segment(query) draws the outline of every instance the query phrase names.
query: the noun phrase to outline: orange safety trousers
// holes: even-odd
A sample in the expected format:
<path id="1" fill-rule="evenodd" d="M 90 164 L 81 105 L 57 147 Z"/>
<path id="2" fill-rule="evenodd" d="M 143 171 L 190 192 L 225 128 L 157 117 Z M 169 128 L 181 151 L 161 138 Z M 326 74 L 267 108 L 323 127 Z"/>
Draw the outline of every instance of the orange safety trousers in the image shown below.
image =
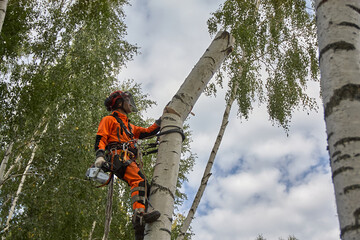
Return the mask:
<path id="1" fill-rule="evenodd" d="M 128 183 L 132 190 L 140 185 L 138 184 L 145 181 L 144 178 L 140 176 L 140 170 L 136 163 L 133 161 L 132 160 L 131 164 L 126 167 L 126 170 L 124 175 L 122 179 Z M 137 202 L 134 202 L 132 207 L 133 207 L 134 210 L 140 208 L 144 208 L 145 210 L 145 205 L 141 203 L 136 201 Z M 135 191 L 131 193 L 131 196 L 132 198 L 139 194 L 139 191 Z"/>
<path id="2" fill-rule="evenodd" d="M 115 175 L 119 178 L 127 182 L 131 189 L 131 196 L 132 206 L 134 210 L 140 208 L 145 209 L 146 196 L 145 177 L 140 170 L 138 166 L 135 161 L 135 155 L 129 151 L 119 150 L 112 148 L 108 157 L 108 158 L 112 164 L 113 168 L 110 170 L 114 171 Z"/>

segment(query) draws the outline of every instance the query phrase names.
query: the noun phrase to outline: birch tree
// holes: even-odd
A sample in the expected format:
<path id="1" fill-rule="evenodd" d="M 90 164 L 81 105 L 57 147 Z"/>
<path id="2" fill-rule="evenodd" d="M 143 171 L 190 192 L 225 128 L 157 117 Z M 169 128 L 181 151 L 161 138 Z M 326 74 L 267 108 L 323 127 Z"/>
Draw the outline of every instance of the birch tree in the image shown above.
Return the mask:
<path id="1" fill-rule="evenodd" d="M 206 166 L 201 181 L 199 188 L 196 194 L 191 207 L 189 210 L 188 214 L 184 220 L 181 228 L 179 236 L 176 240 L 183 240 L 195 215 L 197 209 L 199 205 L 204 192 L 207 185 L 208 181 L 212 174 L 211 172 L 216 156 L 224 135 L 227 126 L 229 122 L 229 118 L 231 109 L 234 101 L 235 101 L 235 92 L 237 88 L 237 83 L 236 81 L 231 89 L 230 95 L 226 103 L 226 105 L 222 120 L 218 134 L 215 142 L 212 149 Z"/>
<path id="2" fill-rule="evenodd" d="M 2 28 L 6 14 L 7 4 L 8 4 L 8 0 L 0 0 L 0 33 L 1 33 Z"/>
<path id="3" fill-rule="evenodd" d="M 213 75 L 218 69 L 225 58 L 232 50 L 233 39 L 229 33 L 225 32 L 219 32 L 216 36 L 212 43 L 190 73 L 176 94 L 167 106 L 162 117 L 161 132 L 166 134 L 161 136 L 157 159 L 155 167 L 150 195 L 150 200 L 154 208 L 160 211 L 161 216 L 156 222 L 146 225 L 146 232 L 145 239 L 155 239 L 159 240 L 171 238 L 171 228 L 176 186 L 178 174 L 182 137 L 180 133 L 182 129 L 183 123 L 186 118 L 207 84 Z"/>
<path id="4" fill-rule="evenodd" d="M 93 162 L 93 142 L 98 121 L 105 112 L 100 110 L 105 96 L 111 91 L 111 87 L 117 80 L 116 76 L 124 65 L 136 52 L 136 47 L 125 41 L 126 28 L 123 22 L 124 15 L 122 9 L 124 1 L 24 1 L 20 0 L 9 2 L 0 40 L 0 94 L 1 114 L 0 135 L 4 138 L 1 142 L 0 155 L 7 163 L 2 168 L 10 180 L 3 183 L 0 194 L 0 231 L 7 230 L 3 236 L 7 239 L 57 239 L 59 235 L 68 239 L 87 238 L 91 230 L 95 219 L 97 223 L 92 234 L 94 238 L 103 235 L 103 216 L 105 211 L 99 211 L 99 217 L 94 209 L 102 205 L 101 200 L 107 196 L 102 190 L 96 191 L 83 177 L 87 167 Z M 39 122 L 44 116 L 47 120 L 48 130 L 42 137 L 34 137 L 37 144 L 36 150 L 32 155 L 33 145 L 28 145 L 35 133 Z M 118 215 L 117 220 L 128 213 L 120 212 L 117 207 Z M 8 218 L 9 212 L 13 212 L 12 217 Z M 19 188 L 22 194 L 15 194 Z M 117 198 L 116 205 L 122 199 Z M 115 231 L 109 235 L 115 236 Z"/>
<path id="5" fill-rule="evenodd" d="M 233 35 L 235 40 L 234 50 L 223 66 L 222 71 L 217 75 L 216 80 L 210 83 L 207 89 L 209 94 L 214 92 L 225 83 L 225 75 L 231 79 L 228 83 L 230 88 L 234 81 L 240 83 L 235 95 L 238 108 L 238 116 L 247 119 L 254 107 L 254 103 L 263 104 L 267 106 L 270 121 L 288 131 L 292 115 L 295 110 L 301 109 L 308 111 L 317 109 L 315 99 L 306 93 L 308 81 L 318 81 L 318 66 L 316 53 L 317 49 L 315 25 L 315 18 L 307 11 L 306 0 L 297 1 L 289 0 L 268 1 L 240 0 L 233 1 L 227 0 L 212 15 L 208 22 L 209 33 L 214 34 L 220 29 L 225 29 Z"/>
<path id="6" fill-rule="evenodd" d="M 360 82 L 359 78 L 360 70 L 360 66 L 359 62 L 360 56 L 360 24 L 360 2 L 357 0 L 341 1 L 331 0 L 325 1 L 315 0 L 318 32 L 319 54 L 319 59 L 321 74 L 321 85 L 324 108 L 329 153 L 338 215 L 340 226 L 340 237 L 344 240 L 350 240 L 360 239 L 360 156 L 359 152 L 360 146 L 360 128 L 359 130 L 360 108 L 359 96 Z"/>
<path id="7" fill-rule="evenodd" d="M 209 20 L 208 24 L 210 33 L 214 33 L 218 28 L 227 29 L 233 34 L 235 41 L 234 51 L 223 66 L 224 71 L 219 73 L 217 80 L 219 84 L 211 83 L 207 89 L 209 94 L 216 92 L 217 87 L 221 86 L 223 82 L 223 74 L 229 78 L 226 106 L 219 132 L 209 158 L 200 186 L 188 215 L 184 221 L 179 239 L 183 239 L 185 233 L 194 215 L 211 173 L 212 167 L 227 124 L 232 102 L 236 99 L 238 106 L 238 116 L 248 118 L 253 102 L 267 103 L 270 119 L 278 124 L 288 131 L 289 124 L 292 112 L 301 102 L 305 108 L 315 109 L 314 101 L 305 94 L 307 80 L 317 80 L 316 50 L 314 29 L 315 25 L 313 17 L 308 14 L 305 1 L 257 1 L 225 1 Z M 282 85 L 287 87 L 278 87 Z"/>

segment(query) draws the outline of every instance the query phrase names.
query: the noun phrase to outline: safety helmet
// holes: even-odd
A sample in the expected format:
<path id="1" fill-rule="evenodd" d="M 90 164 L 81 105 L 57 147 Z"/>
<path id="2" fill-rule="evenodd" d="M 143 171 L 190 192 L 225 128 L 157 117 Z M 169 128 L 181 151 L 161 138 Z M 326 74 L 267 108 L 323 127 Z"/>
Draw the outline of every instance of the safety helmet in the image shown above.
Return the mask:
<path id="1" fill-rule="evenodd" d="M 111 93 L 109 97 L 105 99 L 104 105 L 108 111 L 112 111 L 119 107 L 118 106 L 117 100 L 120 99 L 121 99 L 123 103 L 125 101 L 129 103 L 132 112 L 137 112 L 138 110 L 135 104 L 135 102 L 131 93 L 127 91 L 121 91 L 119 90 L 112 93 Z"/>

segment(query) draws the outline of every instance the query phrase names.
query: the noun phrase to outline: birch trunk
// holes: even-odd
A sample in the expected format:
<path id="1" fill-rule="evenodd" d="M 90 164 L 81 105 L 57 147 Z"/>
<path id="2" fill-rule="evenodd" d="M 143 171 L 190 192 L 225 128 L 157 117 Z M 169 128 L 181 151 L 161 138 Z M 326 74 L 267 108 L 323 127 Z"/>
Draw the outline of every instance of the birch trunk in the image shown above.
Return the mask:
<path id="1" fill-rule="evenodd" d="M 6 172 L 5 174 L 5 172 L 12 150 L 12 149 L 14 142 L 12 142 L 9 146 L 1 163 L 0 170 L 0 190 L 1 188 L 4 183 L 9 177 L 12 172 L 13 168 L 18 164 L 21 157 L 21 153 L 17 155 L 16 159 Z M 42 119 L 39 124 L 35 131 L 30 140 L 24 147 L 24 149 L 31 147 L 31 145 L 37 140 L 35 139 L 39 137 L 40 130 L 44 123 L 45 125 L 45 117 L 42 117 Z M 18 128 L 16 125 L 15 129 L 15 133 L 16 132 Z M 47 112 L 49 108 L 45 109 L 45 113 Z"/>
<path id="2" fill-rule="evenodd" d="M 24 171 L 14 199 L 12 202 L 8 217 L 6 222 L 5 227 L 3 231 L 4 233 L 8 230 L 10 226 L 10 222 L 12 218 L 15 211 L 15 210 L 19 196 L 22 191 L 23 186 L 30 167 L 34 159 L 36 151 L 37 151 L 38 145 L 39 144 L 35 143 L 33 148 L 32 151 L 30 158 Z M 41 135 L 42 136 L 47 130 L 47 126 L 49 125 L 46 125 Z M 2 238 L 3 239 L 5 239 L 5 233 Z"/>
<path id="3" fill-rule="evenodd" d="M 360 40 L 359 36 L 360 32 L 360 0 L 354 0 L 342 1 L 334 0 L 315 0 L 317 20 L 319 50 L 320 52 L 319 59 L 321 74 L 321 85 L 325 115 L 325 119 L 328 138 L 328 147 L 336 200 L 337 209 L 341 232 L 341 239 L 346 240 L 356 240 L 360 239 L 360 130 L 360 66 L 359 62 L 360 56 Z"/>
<path id="4" fill-rule="evenodd" d="M 0 32 L 1 34 L 3 24 L 4 22 L 5 17 L 6 13 L 7 6 L 8 2 L 8 0 L 0 0 Z"/>
<path id="5" fill-rule="evenodd" d="M 1 161 L 0 172 L 0 186 L 2 185 L 5 179 L 5 171 L 11 154 L 14 143 L 15 142 L 11 142 L 8 147 L 5 153 L 5 155 L 2 162 Z"/>
<path id="6" fill-rule="evenodd" d="M 92 236 L 96 226 L 96 222 L 97 224 L 96 220 L 95 220 L 92 225 L 92 226 L 89 236 L 89 240 L 92 240 Z"/>
<path id="7" fill-rule="evenodd" d="M 216 140 L 213 147 L 201 181 L 201 183 L 187 216 L 184 221 L 181 229 L 180 234 L 177 240 L 183 240 L 188 229 L 193 219 L 195 214 L 204 192 L 211 174 L 211 170 L 214 162 L 224 134 L 229 121 L 229 117 L 233 103 L 235 99 L 235 94 L 238 87 L 238 82 L 235 82 L 231 90 L 231 94 L 227 102 L 222 121 Z"/>
<path id="8" fill-rule="evenodd" d="M 150 196 L 150 201 L 153 207 L 161 213 L 161 217 L 155 222 L 151 224 L 147 224 L 145 230 L 145 240 L 162 240 L 171 239 L 171 229 L 175 195 L 181 151 L 182 139 L 180 134 L 175 132 L 161 136 L 157 159 L 154 169 L 153 181 Z M 233 39 L 229 33 L 225 32 L 219 32 L 209 47 L 192 70 L 180 88 L 166 108 L 162 117 L 161 132 L 175 129 L 182 129 L 183 123 L 186 118 L 207 84 L 213 75 L 218 69 L 228 54 L 232 51 Z"/>
<path id="9" fill-rule="evenodd" d="M 113 194 L 114 183 L 114 179 L 113 177 L 108 186 L 107 204 L 106 206 L 105 219 L 104 234 L 102 240 L 107 240 L 109 235 L 111 222 L 112 216 L 112 212 Z"/>

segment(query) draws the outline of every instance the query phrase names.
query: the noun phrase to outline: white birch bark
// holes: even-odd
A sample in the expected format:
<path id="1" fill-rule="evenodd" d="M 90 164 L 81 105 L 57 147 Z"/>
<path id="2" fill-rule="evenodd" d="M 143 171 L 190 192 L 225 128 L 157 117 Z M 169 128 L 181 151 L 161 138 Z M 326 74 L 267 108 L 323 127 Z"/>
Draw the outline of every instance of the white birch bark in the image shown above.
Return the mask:
<path id="1" fill-rule="evenodd" d="M 172 133 L 161 136 L 157 159 L 154 169 L 153 181 L 150 196 L 150 201 L 152 206 L 161 213 L 160 218 L 155 222 L 151 224 L 147 224 L 145 230 L 145 240 L 162 240 L 171 239 L 171 228 L 174 205 L 175 193 L 179 167 L 182 139 L 180 133 Z M 225 32 L 219 32 L 209 47 L 192 70 L 180 88 L 166 108 L 162 117 L 161 132 L 173 129 L 182 129 L 183 123 L 186 118 L 207 84 L 211 78 L 218 69 L 225 58 L 231 52 L 233 44 L 233 39 L 229 33 Z"/>
<path id="2" fill-rule="evenodd" d="M 340 1 L 336 0 L 315 0 L 317 20 L 319 50 L 320 52 L 319 59 L 321 74 L 321 85 L 325 115 L 326 126 L 328 138 L 328 147 L 336 200 L 337 209 L 341 233 L 341 239 L 346 240 L 360 240 L 360 126 L 360 39 L 360 0 L 354 0 Z"/>
<path id="3" fill-rule="evenodd" d="M 0 32 L 1 34 L 3 24 L 4 22 L 5 17 L 6 13 L 7 6 L 8 2 L 8 0 L 0 0 Z"/>
<path id="4" fill-rule="evenodd" d="M 14 168 L 18 164 L 21 157 L 21 153 L 17 155 L 13 164 L 9 167 L 7 171 L 6 170 L 9 161 L 13 146 L 14 142 L 11 142 L 6 152 L 0 167 L 0 190 L 6 179 L 8 179 Z M 42 119 L 39 124 L 31 138 L 24 148 L 25 149 L 29 147 L 34 143 L 36 138 L 38 138 L 40 131 L 41 128 L 45 122 L 45 117 L 42 117 Z M 17 131 L 18 127 L 17 125 L 15 128 L 15 132 Z M 45 111 L 46 114 L 49 109 L 48 107 Z"/>
<path id="5" fill-rule="evenodd" d="M 14 143 L 15 142 L 11 142 L 8 147 L 5 153 L 5 155 L 2 162 L 1 161 L 0 172 L 0 186 L 2 185 L 5 179 L 5 171 L 11 154 Z"/>
<path id="6" fill-rule="evenodd" d="M 27 175 L 28 175 L 29 169 L 34 159 L 36 151 L 37 151 L 38 145 L 36 142 L 33 147 L 31 155 L 26 167 L 24 171 L 19 185 L 15 196 L 12 202 L 5 226 L 3 232 L 5 232 L 9 229 L 11 220 L 15 211 L 15 210 L 19 196 L 22 191 L 23 186 Z M 41 137 L 47 130 L 47 126 L 48 126 L 47 124 L 41 134 Z M 2 238 L 3 239 L 5 239 L 5 233 Z"/>
<path id="7" fill-rule="evenodd" d="M 238 82 L 235 82 L 231 90 L 231 95 L 228 100 L 225 109 L 223 116 L 222 122 L 215 142 L 213 147 L 204 172 L 201 181 L 201 183 L 198 190 L 191 207 L 182 225 L 179 236 L 176 240 L 183 240 L 188 229 L 193 219 L 195 214 L 204 192 L 211 174 L 211 170 L 213 165 L 224 134 L 229 121 L 229 117 L 233 103 L 235 99 L 235 94 L 238 87 Z"/>
<path id="8" fill-rule="evenodd" d="M 6 172 L 4 176 L 3 177 L 3 181 L 0 181 L 0 189 L 1 189 L 4 183 L 4 181 L 6 181 L 10 176 L 10 175 L 15 167 L 17 166 L 20 160 L 21 156 L 21 154 L 18 154 L 18 155 L 15 160 L 14 162 L 9 168 Z"/>
<path id="9" fill-rule="evenodd" d="M 89 236 L 89 240 L 92 240 L 92 236 L 96 226 L 96 222 L 97 224 L 96 220 L 95 220 L 92 225 L 92 226 Z"/>

